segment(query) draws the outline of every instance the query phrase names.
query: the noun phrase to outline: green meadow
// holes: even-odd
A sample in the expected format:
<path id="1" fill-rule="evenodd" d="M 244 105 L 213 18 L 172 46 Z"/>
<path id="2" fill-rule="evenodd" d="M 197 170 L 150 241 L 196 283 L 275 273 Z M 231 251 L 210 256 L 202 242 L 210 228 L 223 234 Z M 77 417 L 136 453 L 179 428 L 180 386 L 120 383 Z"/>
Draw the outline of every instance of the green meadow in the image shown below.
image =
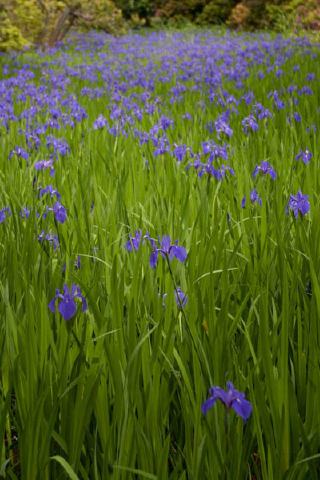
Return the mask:
<path id="1" fill-rule="evenodd" d="M 304 39 L 289 39 L 257 34 L 220 34 L 202 31 L 187 33 L 154 33 L 117 38 L 95 34 L 74 36 L 54 50 L 0 56 L 0 441 L 0 478 L 31 480 L 167 480 L 317 480 L 320 476 L 320 177 L 319 173 L 320 65 L 319 46 Z M 239 399 L 213 398 L 212 408 L 203 414 L 202 408 L 212 386 L 224 388 L 230 381 L 253 407 L 246 420 L 234 408 Z M 165 235 L 171 236 L 169 250 L 162 241 Z"/>

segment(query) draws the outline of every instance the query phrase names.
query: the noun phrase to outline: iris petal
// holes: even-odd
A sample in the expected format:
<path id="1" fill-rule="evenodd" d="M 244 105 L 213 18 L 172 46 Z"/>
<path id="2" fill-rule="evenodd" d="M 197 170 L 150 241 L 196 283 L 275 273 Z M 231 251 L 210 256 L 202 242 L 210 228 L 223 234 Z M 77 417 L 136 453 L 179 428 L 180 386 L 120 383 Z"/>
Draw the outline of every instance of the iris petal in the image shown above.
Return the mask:
<path id="1" fill-rule="evenodd" d="M 59 303 L 58 310 L 65 320 L 69 320 L 75 315 L 76 311 L 77 310 L 75 301 L 72 299 L 62 299 L 64 300 Z"/>

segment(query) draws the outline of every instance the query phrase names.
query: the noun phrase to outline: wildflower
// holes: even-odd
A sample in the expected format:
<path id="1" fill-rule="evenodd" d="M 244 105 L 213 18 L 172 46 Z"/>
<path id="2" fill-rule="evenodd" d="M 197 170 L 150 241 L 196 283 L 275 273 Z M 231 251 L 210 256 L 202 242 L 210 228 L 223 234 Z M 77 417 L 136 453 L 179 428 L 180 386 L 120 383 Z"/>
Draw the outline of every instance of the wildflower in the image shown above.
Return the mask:
<path id="1" fill-rule="evenodd" d="M 223 134 L 230 138 L 233 134 L 233 131 L 229 124 L 225 121 L 223 121 L 220 117 L 219 119 L 215 121 L 215 128 L 218 135 Z"/>
<path id="2" fill-rule="evenodd" d="M 173 120 L 163 115 L 160 119 L 159 121 L 159 125 L 163 130 L 167 130 L 168 128 L 174 124 Z"/>
<path id="3" fill-rule="evenodd" d="M 250 193 L 250 200 L 252 204 L 257 203 L 261 206 L 262 204 L 262 200 L 258 193 L 254 188 Z M 246 206 L 246 197 L 245 195 L 242 199 L 241 204 L 241 208 L 245 208 Z"/>
<path id="4" fill-rule="evenodd" d="M 157 247 L 155 240 L 146 235 L 146 238 L 149 238 L 153 250 L 150 256 L 150 264 L 151 268 L 156 268 L 159 253 L 164 257 L 171 260 L 175 257 L 181 262 L 185 261 L 187 257 L 187 253 L 185 247 L 178 246 L 177 241 L 172 245 L 171 242 L 170 236 L 164 235 L 160 243 L 160 248 Z"/>
<path id="5" fill-rule="evenodd" d="M 290 197 L 288 205 L 288 209 L 293 211 L 295 217 L 297 218 L 300 212 L 303 217 L 310 209 L 310 204 L 308 199 L 308 195 L 304 195 L 300 190 L 296 195 L 290 195 Z"/>
<path id="6" fill-rule="evenodd" d="M 269 109 L 265 108 L 261 103 L 258 103 L 254 105 L 254 112 L 256 113 L 258 120 L 262 120 L 273 117 Z"/>
<path id="7" fill-rule="evenodd" d="M 61 196 L 59 192 L 55 189 L 51 186 L 53 185 L 47 185 L 49 186 L 40 189 L 39 196 L 41 198 L 45 195 L 49 193 L 51 198 L 53 198 L 54 196 L 58 199 L 56 200 L 60 200 Z"/>
<path id="8" fill-rule="evenodd" d="M 250 194 L 250 197 L 251 203 L 258 203 L 261 207 L 262 203 L 262 199 L 261 198 L 255 189 L 253 189 Z"/>
<path id="9" fill-rule="evenodd" d="M 66 221 L 67 217 L 67 212 L 65 207 L 58 201 L 52 206 L 54 207 L 50 210 L 52 210 L 54 214 L 56 221 L 60 223 L 64 223 Z"/>
<path id="10" fill-rule="evenodd" d="M 137 230 L 133 236 L 130 235 L 128 240 L 125 245 L 126 250 L 130 252 L 134 250 L 138 250 L 139 247 L 141 242 L 142 236 L 142 232 L 141 230 Z"/>
<path id="11" fill-rule="evenodd" d="M 0 210 L 0 224 L 4 222 L 7 217 L 7 216 L 11 215 L 11 211 L 9 207 L 5 207 L 1 209 Z"/>
<path id="12" fill-rule="evenodd" d="M 288 86 L 287 90 L 289 94 L 293 94 L 297 89 L 297 86 L 295 85 L 289 85 L 289 88 Z"/>
<path id="13" fill-rule="evenodd" d="M 50 160 L 43 160 L 39 161 L 34 164 L 34 168 L 39 171 L 40 170 L 50 169 L 50 176 L 53 176 L 55 172 L 54 167 L 53 169 L 54 160 L 52 159 L 48 159 Z"/>
<path id="14" fill-rule="evenodd" d="M 152 140 L 154 144 L 157 148 L 154 151 L 154 155 L 157 156 L 162 155 L 170 151 L 170 148 L 168 140 L 165 136 L 163 136 L 157 139 L 152 138 Z"/>
<path id="15" fill-rule="evenodd" d="M 79 106 L 75 106 L 71 113 L 75 121 L 80 122 L 85 119 L 88 118 L 88 115 L 84 108 L 83 108 Z"/>
<path id="16" fill-rule="evenodd" d="M 231 176 L 235 175 L 233 168 L 227 165 L 221 165 L 221 167 L 217 169 L 213 167 L 210 163 L 208 163 L 199 171 L 198 176 L 202 177 L 201 176 L 205 173 L 214 177 L 218 180 L 220 181 L 226 176 L 226 172 L 229 172 Z"/>
<path id="17" fill-rule="evenodd" d="M 309 81 L 313 81 L 315 78 L 315 73 L 308 73 L 306 77 L 306 80 Z"/>
<path id="18" fill-rule="evenodd" d="M 173 152 L 174 157 L 177 159 L 178 162 L 184 161 L 183 160 L 186 155 L 187 151 L 187 146 L 185 145 L 175 145 Z"/>
<path id="19" fill-rule="evenodd" d="M 211 152 L 211 149 L 214 143 L 211 141 L 206 141 L 202 143 L 202 150 L 204 155 L 205 155 Z"/>
<path id="20" fill-rule="evenodd" d="M 30 150 L 39 148 L 41 142 L 39 136 L 31 132 L 25 132 L 25 136 L 27 145 Z"/>
<path id="21" fill-rule="evenodd" d="M 175 298 L 178 308 L 182 309 L 183 308 L 184 308 L 188 300 L 188 298 L 186 294 L 182 291 L 180 287 L 177 287 L 174 293 L 175 294 Z"/>
<path id="22" fill-rule="evenodd" d="M 312 157 L 312 153 L 307 149 L 304 151 L 300 150 L 299 154 L 296 155 L 295 159 L 298 160 L 302 160 L 304 164 L 308 164 L 310 161 Z"/>
<path id="23" fill-rule="evenodd" d="M 20 217 L 24 219 L 28 219 L 30 216 L 31 212 L 29 208 L 25 207 L 23 207 L 20 212 Z"/>
<path id="24" fill-rule="evenodd" d="M 141 145 L 148 143 L 149 139 L 149 135 L 148 132 L 143 132 L 145 131 L 140 132 L 139 130 L 135 129 L 134 132 L 134 136 L 139 139 L 140 146 Z"/>
<path id="25" fill-rule="evenodd" d="M 273 97 L 274 103 L 277 109 L 279 110 L 284 108 L 285 107 L 285 103 L 281 99 L 277 90 L 274 91 L 269 93 L 268 96 L 269 97 Z"/>
<path id="26" fill-rule="evenodd" d="M 28 160 L 29 156 L 29 154 L 22 148 L 18 146 L 11 151 L 9 155 L 9 159 L 10 159 L 14 156 L 12 155 L 16 155 L 20 158 L 24 158 L 22 159 Z"/>
<path id="27" fill-rule="evenodd" d="M 210 396 L 202 405 L 202 410 L 203 414 L 207 413 L 209 409 L 213 407 L 217 400 L 220 400 L 225 405 L 228 410 L 231 408 L 245 421 L 249 418 L 252 412 L 252 406 L 250 402 L 245 398 L 245 394 L 235 389 L 233 384 L 231 382 L 227 382 L 227 391 L 223 390 L 222 388 L 218 386 L 209 388 L 209 392 Z"/>
<path id="28" fill-rule="evenodd" d="M 255 97 L 254 93 L 251 91 L 250 91 L 246 93 L 240 98 L 247 104 L 245 105 L 250 105 L 254 99 Z"/>
<path id="29" fill-rule="evenodd" d="M 94 130 L 100 129 L 107 125 L 108 123 L 106 118 L 101 114 L 100 114 L 94 122 L 93 127 Z"/>
<path id="30" fill-rule="evenodd" d="M 303 95 L 301 94 L 309 95 L 313 95 L 313 92 L 311 88 L 305 85 L 305 86 L 302 87 L 302 88 L 297 91 L 298 95 Z"/>
<path id="31" fill-rule="evenodd" d="M 59 289 L 56 289 L 56 294 L 54 298 L 49 302 L 48 306 L 51 312 L 55 314 L 56 308 L 56 304 L 57 300 L 59 301 L 58 308 L 59 312 L 65 320 L 69 320 L 76 314 L 77 310 L 77 305 L 75 300 L 77 299 L 81 300 L 82 306 L 82 312 L 85 312 L 87 309 L 87 303 L 85 298 L 82 294 L 79 286 L 73 284 L 70 290 L 66 284 L 63 288 L 63 293 L 61 293 Z"/>
<path id="32" fill-rule="evenodd" d="M 246 134 L 250 131 L 249 130 L 253 131 L 253 132 L 258 130 L 258 124 L 254 115 L 250 114 L 249 116 L 244 118 L 241 123 L 243 128 L 244 133 Z"/>
<path id="33" fill-rule="evenodd" d="M 297 122 L 301 122 L 302 119 L 300 114 L 298 112 L 294 112 L 293 115 L 295 121 Z"/>
<path id="34" fill-rule="evenodd" d="M 253 177 L 256 177 L 259 172 L 260 172 L 265 175 L 270 175 L 270 176 L 274 181 L 276 178 L 276 173 L 272 166 L 271 166 L 269 162 L 265 161 L 263 161 L 260 163 L 261 164 L 256 166 L 253 172 Z"/>
<path id="35" fill-rule="evenodd" d="M 38 236 L 38 241 L 41 243 L 45 240 L 49 242 L 53 247 L 54 251 L 58 248 L 59 248 L 59 241 L 58 236 L 50 233 L 48 233 L 46 234 L 43 230 Z"/>
<path id="36" fill-rule="evenodd" d="M 54 136 L 50 135 L 46 137 L 46 142 L 47 148 L 53 147 L 55 154 L 59 153 L 62 157 L 66 155 L 70 152 L 70 148 L 67 142 L 63 139 L 55 138 Z"/>
<path id="37" fill-rule="evenodd" d="M 215 144 L 215 142 L 209 140 L 202 143 L 202 150 L 204 155 L 210 154 L 208 161 L 212 163 L 215 159 L 220 158 L 226 160 L 228 159 L 228 156 L 227 145 L 223 145 L 223 146 Z"/>

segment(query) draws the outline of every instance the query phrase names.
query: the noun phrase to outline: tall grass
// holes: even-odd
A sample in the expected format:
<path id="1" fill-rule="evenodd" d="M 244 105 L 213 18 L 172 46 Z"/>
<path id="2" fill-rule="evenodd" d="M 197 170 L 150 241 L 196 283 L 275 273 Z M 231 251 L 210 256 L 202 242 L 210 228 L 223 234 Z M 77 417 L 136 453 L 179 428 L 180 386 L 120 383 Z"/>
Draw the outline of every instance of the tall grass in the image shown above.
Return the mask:
<path id="1" fill-rule="evenodd" d="M 193 34 L 154 34 L 116 39 L 96 35 L 78 38 L 48 54 L 27 52 L 15 58 L 1 57 L 3 76 L 0 85 L 5 120 L 12 105 L 13 117 L 1 126 L 0 208 L 9 206 L 11 212 L 0 226 L 0 303 L 1 325 L 0 360 L 0 478 L 34 480 L 64 479 L 113 480 L 132 479 L 318 479 L 320 475 L 320 380 L 319 369 L 320 347 L 320 253 L 319 142 L 313 125 L 319 125 L 319 47 L 300 41 L 254 36 L 225 36 L 220 38 L 209 32 Z M 196 159 L 189 152 L 181 163 L 173 157 L 174 144 L 186 144 L 194 153 L 202 152 L 202 142 L 213 139 L 220 145 L 228 143 L 229 165 L 235 170 L 220 181 L 206 174 L 199 178 L 195 167 L 185 168 Z M 253 412 L 247 423 L 219 402 L 204 416 L 200 410 L 211 386 L 224 386 L 230 379 L 252 404 Z M 138 229 L 156 239 L 168 234 L 189 252 L 185 263 L 159 256 L 156 269 L 150 268 L 151 243 L 145 238 L 137 251 L 127 252 L 125 243 Z M 79 286 L 89 305 L 84 313 L 79 302 L 77 315 L 68 321 L 47 306 L 63 284 Z M 95 130 L 92 125 L 100 113 L 114 126 L 119 122 L 108 117 L 115 104 L 125 111 L 127 99 L 138 104 L 143 113 L 141 121 L 135 119 L 132 109 L 125 112 L 134 119 L 124 121 L 125 134 L 112 135 L 107 127 Z M 152 141 L 141 145 L 133 130 L 149 132 L 164 114 L 175 122 L 166 131 L 171 151 L 157 156 Z M 45 138 L 50 134 L 66 140 L 71 151 L 54 162 L 55 175 L 34 169 L 35 162 L 50 158 Z M 46 207 L 55 204 L 48 196 L 39 197 L 39 188 L 51 184 L 59 191 L 69 218 L 62 225 Z M 259 101 L 272 112 L 272 118 L 259 121 L 259 130 L 244 134 L 241 122 Z M 287 207 L 290 196 L 299 190 L 309 195 L 310 211 L 295 218 Z M 56 118 L 62 128 L 47 127 L 46 133 L 36 133 L 41 142 L 37 149 L 26 144 L 25 132 Z M 76 108 L 62 102 L 73 94 L 88 117 L 65 126 L 59 108 L 71 117 Z M 230 108 L 231 139 L 210 130 L 217 116 Z M 276 180 L 260 173 L 253 179 L 252 170 L 263 160 L 268 160 L 278 174 Z M 42 230 L 58 236 L 60 247 L 55 250 L 50 242 L 37 240 Z M 294 159 L 297 153 L 308 148 L 313 154 L 309 164 Z M 174 300 L 178 285 L 189 298 L 184 308 Z M 173 85 L 186 85 L 180 100 L 171 101 Z M 287 92 L 291 85 L 312 87 L 312 94 Z M 29 159 L 8 155 L 17 145 L 28 151 Z M 286 106 L 277 110 L 270 92 L 278 91 Z M 82 88 L 101 88 L 102 97 L 90 98 Z M 26 119 L 22 113 L 33 106 L 40 107 L 34 117 Z M 259 193 L 263 204 L 249 202 L 253 187 Z M 250 105 L 240 98 L 250 90 L 256 96 Z M 29 218 L 21 218 L 19 211 L 26 206 L 31 210 Z M 149 90 L 150 99 L 144 103 L 138 95 Z M 293 111 L 302 115 L 301 123 L 292 119 Z M 307 73 L 315 72 L 315 80 L 306 80 Z M 147 104 L 154 105 L 154 113 L 147 114 Z M 246 207 L 241 209 L 242 197 L 246 196 Z"/>

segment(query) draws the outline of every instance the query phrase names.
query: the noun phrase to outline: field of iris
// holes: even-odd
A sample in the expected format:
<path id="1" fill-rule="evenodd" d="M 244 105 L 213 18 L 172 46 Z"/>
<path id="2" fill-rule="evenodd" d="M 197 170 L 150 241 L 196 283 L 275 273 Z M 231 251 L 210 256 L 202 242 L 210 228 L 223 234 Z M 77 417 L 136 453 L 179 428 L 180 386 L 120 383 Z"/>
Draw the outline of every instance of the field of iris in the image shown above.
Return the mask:
<path id="1" fill-rule="evenodd" d="M 305 39 L 288 39 L 266 35 L 204 32 L 154 33 L 116 38 L 100 34 L 76 35 L 53 51 L 0 56 L 0 141 L 1 145 L 0 200 L 0 311 L 1 315 L 0 374 L 0 478 L 33 480 L 176 479 L 320 479 L 320 190 L 318 133 L 320 114 L 320 49 Z"/>

